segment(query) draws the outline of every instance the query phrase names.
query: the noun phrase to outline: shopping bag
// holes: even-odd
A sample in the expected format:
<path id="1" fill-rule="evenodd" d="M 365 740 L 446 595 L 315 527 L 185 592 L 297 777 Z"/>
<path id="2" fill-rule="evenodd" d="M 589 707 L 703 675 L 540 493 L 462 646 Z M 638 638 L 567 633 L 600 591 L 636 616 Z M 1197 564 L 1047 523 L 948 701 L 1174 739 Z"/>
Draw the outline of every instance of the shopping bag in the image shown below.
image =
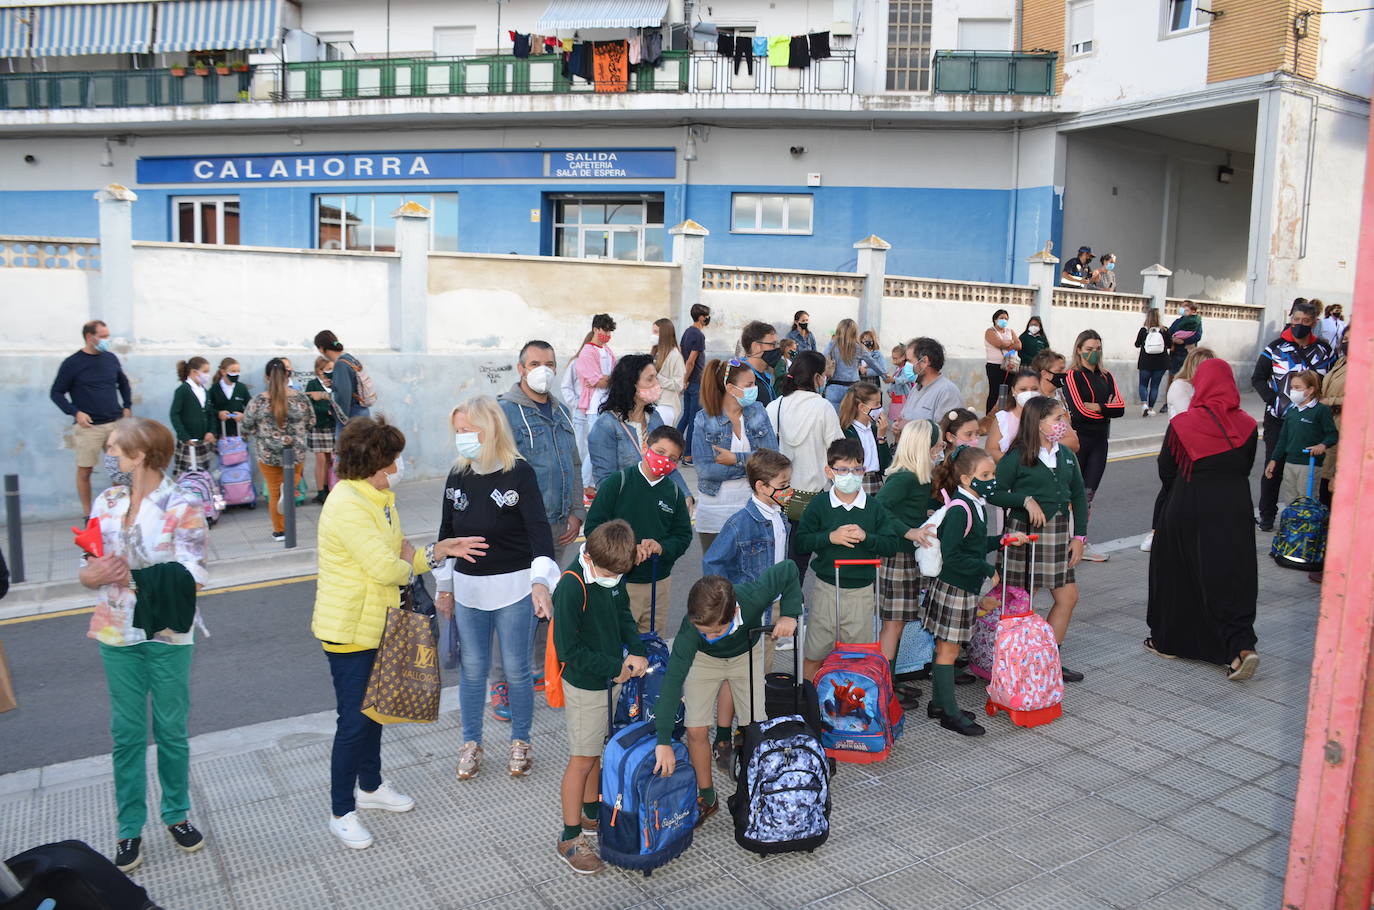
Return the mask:
<path id="1" fill-rule="evenodd" d="M 417 612 L 411 590 L 404 590 L 401 608 L 388 610 L 385 627 L 362 702 L 361 712 L 377 723 L 433 723 L 438 717 L 441 687 L 438 646 L 430 617 Z"/>

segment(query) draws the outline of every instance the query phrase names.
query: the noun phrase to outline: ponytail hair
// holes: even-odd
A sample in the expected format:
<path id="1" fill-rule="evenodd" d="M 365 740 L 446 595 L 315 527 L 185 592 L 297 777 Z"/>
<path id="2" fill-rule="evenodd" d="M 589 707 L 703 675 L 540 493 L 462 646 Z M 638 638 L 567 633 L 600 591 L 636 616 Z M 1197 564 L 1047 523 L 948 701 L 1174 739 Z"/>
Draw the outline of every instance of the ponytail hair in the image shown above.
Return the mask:
<path id="1" fill-rule="evenodd" d="M 238 364 L 238 361 L 231 357 L 226 357 L 221 360 L 213 379 L 213 382 L 220 382 L 226 375 L 230 366 Z"/>
<path id="2" fill-rule="evenodd" d="M 878 387 L 872 383 L 860 381 L 852 384 L 846 392 L 842 400 L 838 414 L 841 430 L 848 430 L 855 422 L 862 408 L 862 403 L 872 396 L 880 394 Z"/>
<path id="3" fill-rule="evenodd" d="M 701 376 L 699 399 L 702 410 L 712 417 L 718 417 L 723 413 L 723 409 L 726 383 L 734 382 L 742 373 L 753 372 L 747 363 L 732 360 L 728 365 L 719 359 L 712 359 L 706 365 Z"/>
<path id="4" fill-rule="evenodd" d="M 176 365 L 177 376 L 180 381 L 186 381 L 192 372 L 198 372 L 200 368 L 208 365 L 208 360 L 200 356 L 195 356 L 187 360 L 178 361 Z"/>
<path id="5" fill-rule="evenodd" d="M 316 348 L 323 351 L 338 352 L 342 352 L 344 347 L 335 334 L 329 330 L 322 330 L 315 335 L 314 340 L 314 344 Z"/>
<path id="6" fill-rule="evenodd" d="M 941 490 L 951 495 L 958 489 L 960 476 L 974 474 L 984 459 L 993 461 L 993 456 L 984 449 L 974 446 L 960 446 L 934 471 L 933 490 Z"/>
<path id="7" fill-rule="evenodd" d="M 816 378 L 825 374 L 827 365 L 825 356 L 813 350 L 799 351 L 790 368 L 780 384 L 779 390 L 782 397 L 786 397 L 797 391 L 816 391 Z"/>
<path id="8" fill-rule="evenodd" d="M 267 393 L 272 414 L 279 428 L 285 431 L 288 415 L 287 399 L 290 392 L 288 385 L 288 375 L 285 364 L 281 358 L 273 358 L 268 363 L 265 370 L 265 374 L 267 382 Z"/>
<path id="9" fill-rule="evenodd" d="M 965 425 L 970 422 L 978 422 L 979 418 L 974 412 L 966 408 L 955 408 L 946 413 L 941 419 L 939 423 L 941 434 L 941 439 L 944 440 L 946 434 L 956 434 Z"/>

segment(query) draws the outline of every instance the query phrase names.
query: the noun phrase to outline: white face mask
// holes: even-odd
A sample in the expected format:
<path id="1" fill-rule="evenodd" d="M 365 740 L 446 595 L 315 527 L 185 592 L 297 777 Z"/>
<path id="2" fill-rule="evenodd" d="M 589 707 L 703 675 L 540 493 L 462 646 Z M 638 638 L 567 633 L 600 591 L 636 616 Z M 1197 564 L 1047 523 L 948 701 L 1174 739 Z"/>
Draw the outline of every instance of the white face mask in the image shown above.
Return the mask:
<path id="1" fill-rule="evenodd" d="M 526 382 L 531 390 L 538 394 L 546 394 L 549 389 L 556 372 L 545 364 L 529 369 L 526 375 Z"/>
<path id="2" fill-rule="evenodd" d="M 1288 392 L 1288 396 L 1292 403 L 1296 405 L 1302 405 L 1307 399 L 1309 393 L 1305 390 L 1300 390 L 1293 388 Z"/>
<path id="3" fill-rule="evenodd" d="M 868 413 L 870 419 L 876 423 L 879 418 L 883 415 L 883 407 L 872 408 Z"/>
<path id="4" fill-rule="evenodd" d="M 402 482 L 405 472 L 405 468 L 403 456 L 398 456 L 395 463 L 396 470 L 395 473 L 384 475 L 389 489 L 394 489 Z"/>
<path id="5" fill-rule="evenodd" d="M 1040 396 L 1039 390 L 1025 390 L 1016 394 L 1015 401 L 1019 406 L 1023 406 L 1033 399 Z"/>
<path id="6" fill-rule="evenodd" d="M 1030 325 L 1027 329 L 1028 333 L 1034 336 L 1039 335 L 1041 330 L 1039 325 Z"/>
<path id="7" fill-rule="evenodd" d="M 199 385 L 204 388 L 208 388 L 211 384 L 211 373 L 207 372 L 201 372 L 196 374 L 196 380 Z"/>
<path id="8" fill-rule="evenodd" d="M 460 457 L 470 460 L 475 459 L 480 453 L 481 446 L 479 433 L 474 432 L 461 432 L 455 434 L 455 443 L 457 451 Z"/>
<path id="9" fill-rule="evenodd" d="M 622 575 L 604 576 L 600 576 L 592 574 L 594 568 L 588 559 L 587 559 L 584 546 L 580 559 L 585 570 L 584 575 L 591 575 L 591 581 L 596 584 L 605 588 L 613 588 L 620 583 Z"/>

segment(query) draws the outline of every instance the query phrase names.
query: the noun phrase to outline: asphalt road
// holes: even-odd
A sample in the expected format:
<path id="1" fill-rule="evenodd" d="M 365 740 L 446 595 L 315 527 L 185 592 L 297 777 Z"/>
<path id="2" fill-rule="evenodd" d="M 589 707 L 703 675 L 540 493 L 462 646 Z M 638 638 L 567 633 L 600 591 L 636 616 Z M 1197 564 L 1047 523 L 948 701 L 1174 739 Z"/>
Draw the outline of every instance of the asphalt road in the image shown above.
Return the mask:
<path id="1" fill-rule="evenodd" d="M 308 630 L 315 583 L 303 582 L 204 597 L 201 611 L 212 634 L 195 644 L 190 724 L 193 735 L 331 709 L 334 701 L 325 658 Z M 85 638 L 88 614 L 0 624 L 0 629 L 20 702 L 19 709 L 0 715 L 0 774 L 105 753 L 110 750 L 108 701 L 97 644 Z M 1158 486 L 1153 456 L 1110 463 L 1094 506 L 1091 539 L 1100 542 L 1146 532 Z M 700 550 L 696 543 L 675 568 L 670 628 L 675 629 L 683 616 L 687 591 L 700 574 Z M 456 671 L 450 672 L 445 685 L 456 685 Z"/>

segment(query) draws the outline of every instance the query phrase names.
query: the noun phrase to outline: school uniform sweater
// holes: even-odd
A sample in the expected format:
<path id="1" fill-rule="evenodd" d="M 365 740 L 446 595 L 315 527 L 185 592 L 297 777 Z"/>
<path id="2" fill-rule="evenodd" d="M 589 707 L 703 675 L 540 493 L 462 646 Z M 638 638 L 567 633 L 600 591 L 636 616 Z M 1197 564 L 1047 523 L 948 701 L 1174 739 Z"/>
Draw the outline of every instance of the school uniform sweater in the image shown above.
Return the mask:
<path id="1" fill-rule="evenodd" d="M 1022 464 L 1020 447 L 1013 446 L 998 462 L 996 473 L 996 491 L 986 498 L 993 505 L 1011 509 L 1011 516 L 1028 524 L 1029 517 L 1023 503 L 1028 496 L 1034 498 L 1044 514 L 1047 521 L 1061 512 L 1072 512 L 1074 536 L 1086 535 L 1088 505 L 1082 476 L 1076 456 L 1067 446 L 1059 445 L 1056 454 L 1056 467 L 1052 470 L 1039 459 L 1029 466 Z"/>
<path id="2" fill-rule="evenodd" d="M 798 551 L 815 553 L 811 566 L 818 578 L 832 585 L 835 581 L 835 560 L 876 558 L 895 555 L 901 547 L 907 528 L 887 510 L 883 503 L 861 491 L 847 509 L 832 490 L 814 497 L 803 514 L 795 539 Z M 841 566 L 839 574 L 839 585 L 844 588 L 859 588 L 874 584 L 877 569 L 872 566 Z M 834 544 L 828 537 L 839 527 L 855 523 L 865 531 L 865 539 L 852 547 Z"/>
<path id="3" fill-rule="evenodd" d="M 757 646 L 761 633 L 755 630 L 761 625 L 765 614 L 777 598 L 781 597 L 781 615 L 797 618 L 802 615 L 803 600 L 795 566 L 789 560 L 772 566 L 755 581 L 733 586 L 741 618 L 740 627 L 719 641 L 709 644 L 688 617 L 684 617 L 676 636 L 659 696 L 662 704 L 675 705 L 681 699 L 684 682 L 699 652 L 721 659 L 739 657 Z M 659 711 L 656 721 L 658 744 L 669 744 L 675 720 L 676 711 Z"/>
<path id="4" fill-rule="evenodd" d="M 208 392 L 204 403 L 196 396 L 195 392 L 184 380 L 177 387 L 174 393 L 169 416 L 172 427 L 178 442 L 199 441 L 209 432 L 218 432 L 218 422 L 210 403 Z"/>
<path id="5" fill-rule="evenodd" d="M 996 568 L 985 559 L 988 544 L 986 517 L 980 513 L 979 505 L 962 490 L 957 490 L 952 498 L 938 531 L 941 550 L 942 568 L 938 578 L 950 585 L 973 594 L 979 593 L 984 581 L 996 573 Z M 967 509 L 953 504 L 960 501 Z"/>
<path id="6" fill-rule="evenodd" d="M 658 560 L 657 577 L 663 579 L 669 576 L 675 563 L 689 548 L 692 537 L 691 520 L 685 496 L 677 485 L 667 476 L 650 485 L 638 463 L 608 476 L 600 485 L 587 516 L 583 532 L 589 536 L 601 524 L 614 519 L 624 519 L 632 526 L 638 542 L 650 538 L 660 544 L 663 551 Z M 624 576 L 627 583 L 648 584 L 654 579 L 652 561 L 647 559 Z"/>
<path id="7" fill-rule="evenodd" d="M 569 684 L 581 689 L 594 691 L 606 689 L 610 680 L 619 675 L 624 659 L 624 651 L 643 657 L 646 652 L 630 609 L 623 581 L 610 589 L 586 579 L 579 557 L 575 559 L 561 578 L 553 594 L 554 610 L 552 636 L 558 659 L 563 665 L 562 676 Z"/>
<path id="8" fill-rule="evenodd" d="M 1337 444 L 1339 435 L 1331 408 L 1319 402 L 1306 407 L 1291 406 L 1285 411 L 1282 426 L 1272 459 L 1279 464 L 1308 464 L 1309 455 L 1302 450 L 1321 443 L 1329 448 Z M 1315 460 L 1318 466 L 1323 464 L 1325 455 L 1318 455 Z"/>
<path id="9" fill-rule="evenodd" d="M 228 436 L 239 436 L 237 422 L 231 419 L 226 421 L 221 426 L 218 415 L 221 410 L 231 413 L 244 413 L 251 398 L 250 388 L 241 381 L 234 383 L 232 395 L 226 395 L 220 382 L 213 382 L 207 393 L 217 433 Z"/>
<path id="10" fill-rule="evenodd" d="M 869 430 L 873 435 L 878 461 L 878 472 L 885 472 L 892 462 L 892 450 L 890 445 L 884 440 L 877 437 L 875 424 L 870 424 Z M 862 444 L 862 440 L 859 434 L 860 430 L 854 424 L 843 430 L 845 437 L 858 441 Z"/>
<path id="11" fill-rule="evenodd" d="M 903 470 L 887 474 L 883 487 L 874 497 L 886 507 L 895 519 L 908 528 L 918 527 L 926 521 L 929 511 L 938 506 L 932 499 L 932 483 L 922 483 L 914 472 Z"/>

